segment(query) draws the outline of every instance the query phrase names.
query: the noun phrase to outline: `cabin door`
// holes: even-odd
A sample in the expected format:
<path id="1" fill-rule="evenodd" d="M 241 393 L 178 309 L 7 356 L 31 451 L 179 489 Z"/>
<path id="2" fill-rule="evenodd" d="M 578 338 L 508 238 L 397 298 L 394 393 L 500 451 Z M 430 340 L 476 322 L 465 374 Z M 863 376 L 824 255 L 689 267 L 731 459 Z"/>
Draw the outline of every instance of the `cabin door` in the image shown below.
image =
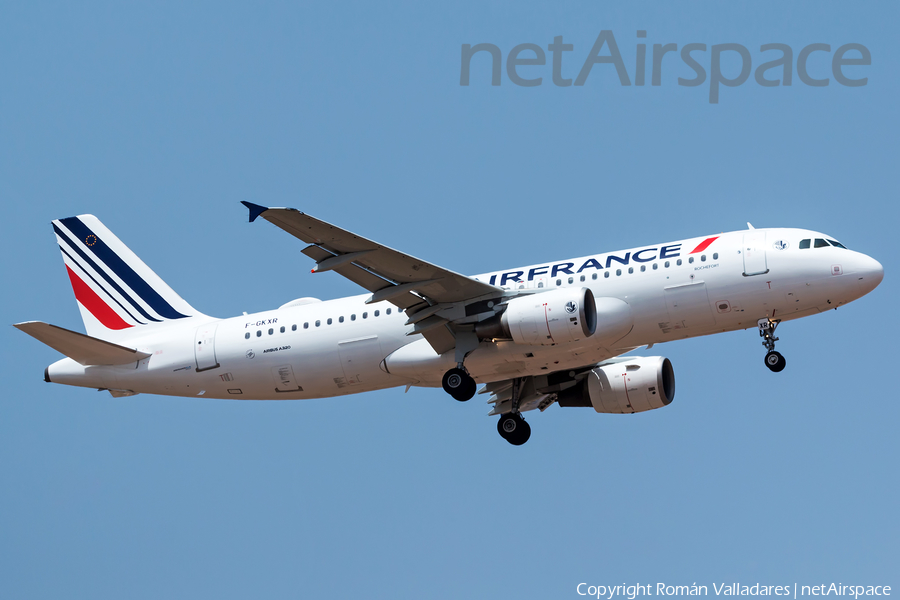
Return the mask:
<path id="1" fill-rule="evenodd" d="M 742 250 L 744 266 L 744 276 L 750 276 L 768 273 L 765 245 L 766 239 L 766 235 L 765 231 L 751 230 L 744 234 Z"/>

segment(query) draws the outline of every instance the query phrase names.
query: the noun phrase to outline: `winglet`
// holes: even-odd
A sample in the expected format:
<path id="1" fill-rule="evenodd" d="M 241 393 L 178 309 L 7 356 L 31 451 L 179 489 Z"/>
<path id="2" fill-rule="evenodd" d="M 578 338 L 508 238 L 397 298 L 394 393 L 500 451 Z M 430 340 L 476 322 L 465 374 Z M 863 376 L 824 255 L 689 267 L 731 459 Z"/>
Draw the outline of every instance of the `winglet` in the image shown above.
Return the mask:
<path id="1" fill-rule="evenodd" d="M 249 210 L 249 222 L 254 222 L 259 215 L 268 210 L 268 207 L 261 206 L 250 202 L 245 201 L 241 201 Z"/>

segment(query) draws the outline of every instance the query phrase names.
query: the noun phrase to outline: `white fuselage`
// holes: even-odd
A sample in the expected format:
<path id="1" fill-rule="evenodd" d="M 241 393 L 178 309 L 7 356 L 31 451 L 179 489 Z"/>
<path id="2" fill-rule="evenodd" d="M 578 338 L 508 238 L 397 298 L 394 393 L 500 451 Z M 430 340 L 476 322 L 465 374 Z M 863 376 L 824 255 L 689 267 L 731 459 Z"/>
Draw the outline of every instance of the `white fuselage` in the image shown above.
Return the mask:
<path id="1" fill-rule="evenodd" d="M 566 345 L 523 345 L 508 341 L 485 341 L 465 358 L 466 369 L 481 383 L 590 365 L 639 347 L 672 340 L 754 327 L 761 318 L 789 320 L 839 307 L 871 291 L 882 280 L 882 265 L 864 254 L 834 246 L 799 249 L 801 239 L 833 239 L 823 234 L 799 229 L 762 229 L 729 233 L 480 275 L 476 279 L 512 290 L 534 290 L 588 286 L 596 298 L 617 298 L 630 305 L 634 325 L 619 339 L 600 343 L 591 337 Z M 407 315 L 388 302 L 365 304 L 368 294 L 322 302 L 317 301 L 228 319 L 192 319 L 189 324 L 173 324 L 127 342 L 152 356 L 129 365 L 84 367 L 68 358 L 49 366 L 47 376 L 52 382 L 138 393 L 258 400 L 328 397 L 404 385 L 439 386 L 443 372 L 457 364 L 452 351 L 439 356 L 421 335 L 408 336 Z"/>

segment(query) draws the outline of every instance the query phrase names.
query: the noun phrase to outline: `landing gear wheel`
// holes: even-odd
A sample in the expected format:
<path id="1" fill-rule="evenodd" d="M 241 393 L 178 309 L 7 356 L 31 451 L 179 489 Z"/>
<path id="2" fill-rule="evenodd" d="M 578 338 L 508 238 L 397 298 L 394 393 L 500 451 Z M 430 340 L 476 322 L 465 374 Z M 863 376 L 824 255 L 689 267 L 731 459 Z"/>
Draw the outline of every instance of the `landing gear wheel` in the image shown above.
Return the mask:
<path id="1" fill-rule="evenodd" d="M 767 353 L 765 357 L 765 364 L 772 372 L 780 372 L 786 367 L 786 359 L 778 352 L 773 350 Z"/>
<path id="2" fill-rule="evenodd" d="M 511 444 L 517 446 L 524 444 L 530 438 L 531 430 L 529 425 L 520 416 L 508 413 L 501 416 L 497 424 L 498 431 L 503 438 Z"/>
<path id="3" fill-rule="evenodd" d="M 763 338 L 762 344 L 768 351 L 765 357 L 765 365 L 773 372 L 780 372 L 786 367 L 786 361 L 782 355 L 775 350 L 775 342 L 779 340 L 774 334 L 780 320 L 775 320 L 768 318 L 758 319 L 759 336 Z"/>
<path id="4" fill-rule="evenodd" d="M 475 394 L 477 388 L 477 384 L 471 376 L 463 370 L 458 368 L 454 368 L 447 371 L 442 378 L 442 388 L 455 399 L 459 401 L 466 401 L 472 398 Z"/>

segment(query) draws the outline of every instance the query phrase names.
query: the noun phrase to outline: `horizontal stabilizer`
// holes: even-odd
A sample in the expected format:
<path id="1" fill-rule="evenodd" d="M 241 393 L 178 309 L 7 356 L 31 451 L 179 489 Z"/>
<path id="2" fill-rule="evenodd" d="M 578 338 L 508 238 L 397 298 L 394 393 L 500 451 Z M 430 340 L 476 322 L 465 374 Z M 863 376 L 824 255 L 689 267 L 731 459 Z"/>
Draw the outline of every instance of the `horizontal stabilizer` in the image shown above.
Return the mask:
<path id="1" fill-rule="evenodd" d="M 49 324 L 41 322 L 26 322 L 13 325 L 17 328 L 79 363 L 84 366 L 97 365 L 117 365 L 131 363 L 150 356 L 150 354 L 125 347 Z"/>

